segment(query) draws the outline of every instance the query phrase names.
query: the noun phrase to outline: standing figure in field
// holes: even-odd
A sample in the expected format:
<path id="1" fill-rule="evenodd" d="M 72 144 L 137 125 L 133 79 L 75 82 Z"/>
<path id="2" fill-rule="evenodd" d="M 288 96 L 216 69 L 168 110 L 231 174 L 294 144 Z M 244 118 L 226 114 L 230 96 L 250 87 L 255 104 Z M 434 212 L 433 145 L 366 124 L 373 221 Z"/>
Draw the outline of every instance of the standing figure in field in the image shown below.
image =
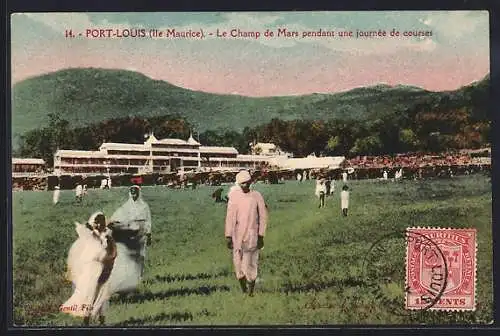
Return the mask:
<path id="1" fill-rule="evenodd" d="M 58 203 L 60 196 L 60 187 L 58 184 L 56 187 L 55 185 L 53 196 L 53 203 L 54 205 Z"/>
<path id="2" fill-rule="evenodd" d="M 348 174 L 347 171 L 344 171 L 342 174 L 342 179 L 344 183 L 347 183 L 348 178 Z"/>
<path id="3" fill-rule="evenodd" d="M 212 194 L 212 198 L 214 198 L 216 203 L 224 202 L 223 198 L 222 197 L 223 188 L 217 188 Z"/>
<path id="4" fill-rule="evenodd" d="M 104 324 L 104 313 L 107 302 L 96 304 L 96 298 L 104 285 L 108 281 L 113 268 L 117 253 L 116 249 L 116 245 L 111 235 L 111 231 L 106 226 L 106 220 L 103 212 L 96 212 L 91 216 L 86 224 L 75 223 L 77 232 L 79 237 L 70 248 L 68 256 L 68 263 L 67 278 L 72 282 L 74 291 L 73 295 L 64 303 L 60 307 L 60 311 L 76 316 L 84 318 L 84 324 L 88 325 L 91 317 L 98 316 L 101 324 Z"/>
<path id="5" fill-rule="evenodd" d="M 104 189 L 108 188 L 108 180 L 106 179 L 101 179 L 101 182 L 100 189 Z"/>
<path id="6" fill-rule="evenodd" d="M 82 202 L 83 194 L 83 188 L 81 183 L 79 181 L 76 186 L 75 193 L 75 197 L 77 202 Z"/>
<path id="7" fill-rule="evenodd" d="M 144 270 L 146 251 L 146 245 L 151 245 L 151 214 L 149 206 L 143 199 L 141 195 L 141 188 L 134 184 L 129 190 L 129 199 L 118 209 L 114 213 L 111 217 L 109 225 L 113 231 L 113 235 L 117 244 L 119 254 L 122 252 L 137 262 L 140 267 L 140 276 L 141 278 Z M 119 261 L 123 260 L 119 257 Z"/>
<path id="8" fill-rule="evenodd" d="M 383 173 L 383 180 L 387 180 L 388 178 L 388 174 L 386 170 L 384 170 Z"/>
<path id="9" fill-rule="evenodd" d="M 325 184 L 326 190 L 326 194 L 328 197 L 331 193 L 332 189 L 331 190 L 332 182 L 330 178 L 327 178 L 325 182 L 324 182 Z"/>
<path id="10" fill-rule="evenodd" d="M 402 171 L 403 169 L 401 168 L 395 172 L 395 175 L 394 180 L 397 180 L 395 181 L 402 179 L 403 174 Z"/>
<path id="11" fill-rule="evenodd" d="M 342 187 L 341 196 L 341 207 L 343 216 L 347 216 L 348 215 L 349 199 L 349 189 L 347 185 L 345 185 Z"/>
<path id="12" fill-rule="evenodd" d="M 319 201 L 318 209 L 319 208 L 321 208 L 325 206 L 325 199 L 326 189 L 325 180 L 323 179 L 318 179 L 316 183 L 315 195 L 318 197 Z"/>
<path id="13" fill-rule="evenodd" d="M 243 292 L 253 296 L 256 278 L 257 279 L 259 251 L 264 245 L 264 237 L 267 225 L 268 215 L 264 199 L 260 193 L 254 190 L 250 190 L 251 181 L 251 177 L 248 171 L 241 171 L 236 176 L 236 181 L 241 188 L 241 192 L 236 192 L 229 197 L 225 225 L 225 234 L 227 247 L 233 251 L 233 262 L 236 276 Z"/>

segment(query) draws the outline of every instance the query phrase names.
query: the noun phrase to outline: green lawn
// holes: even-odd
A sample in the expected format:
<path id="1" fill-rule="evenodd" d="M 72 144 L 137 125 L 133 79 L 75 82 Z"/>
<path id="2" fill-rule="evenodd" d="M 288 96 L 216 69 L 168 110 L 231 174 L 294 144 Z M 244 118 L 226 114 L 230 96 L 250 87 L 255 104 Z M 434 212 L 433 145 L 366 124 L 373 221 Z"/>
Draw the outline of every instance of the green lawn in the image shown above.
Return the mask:
<path id="1" fill-rule="evenodd" d="M 217 204 L 209 197 L 216 187 L 202 186 L 195 190 L 171 190 L 164 187 L 143 187 L 143 194 L 151 209 L 153 222 L 153 242 L 148 252 L 147 273 L 138 293 L 126 298 L 112 298 L 106 323 L 112 326 L 303 324 L 353 324 L 488 323 L 492 321 L 493 298 L 492 280 L 491 183 L 488 177 L 477 175 L 443 180 L 391 182 L 369 181 L 353 181 L 349 183 L 351 190 L 350 213 L 347 219 L 341 216 L 339 195 L 340 183 L 336 184 L 335 195 L 328 197 L 326 208 L 318 210 L 313 181 L 302 182 L 290 181 L 280 185 L 257 184 L 253 187 L 262 192 L 268 204 L 270 220 L 260 261 L 259 278 L 254 298 L 242 296 L 232 271 L 231 257 L 223 239 L 225 204 Z M 53 206 L 51 192 L 17 192 L 13 194 L 13 241 L 14 323 L 23 325 L 78 326 L 81 321 L 57 312 L 59 305 L 71 296 L 71 284 L 64 280 L 65 264 L 68 249 L 76 237 L 73 221 L 85 221 L 94 211 L 103 210 L 108 216 L 127 199 L 127 188 L 115 188 L 110 191 L 89 190 L 89 196 L 82 205 L 75 204 L 73 191 L 61 191 L 60 204 Z M 478 232 L 477 269 L 477 310 L 473 312 L 440 312 L 430 311 L 410 313 L 404 310 L 405 258 L 405 242 L 393 239 L 385 244 L 387 255 L 377 273 L 381 280 L 368 278 L 364 265 L 369 248 L 379 237 L 411 226 L 429 227 L 476 228 Z"/>

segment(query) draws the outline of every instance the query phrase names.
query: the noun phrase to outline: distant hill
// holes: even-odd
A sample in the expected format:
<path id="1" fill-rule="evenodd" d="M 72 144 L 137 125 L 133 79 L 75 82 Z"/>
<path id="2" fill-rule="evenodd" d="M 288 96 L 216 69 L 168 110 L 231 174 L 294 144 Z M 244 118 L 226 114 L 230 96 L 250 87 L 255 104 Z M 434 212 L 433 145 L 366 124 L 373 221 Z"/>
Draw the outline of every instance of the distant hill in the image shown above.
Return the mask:
<path id="1" fill-rule="evenodd" d="M 482 80 L 463 87 L 455 91 L 433 92 L 414 87 L 402 85 L 393 86 L 385 85 L 358 88 L 340 93 L 258 98 L 235 95 L 223 95 L 194 91 L 175 86 L 165 81 L 153 80 L 142 74 L 130 71 L 89 68 L 63 70 L 24 80 L 14 85 L 12 92 L 12 132 L 15 146 L 16 137 L 27 131 L 48 125 L 48 113 L 56 113 L 76 127 L 93 124 L 108 119 L 113 119 L 127 116 L 148 117 L 168 115 L 177 115 L 198 126 L 201 131 L 223 127 L 229 128 L 239 131 L 248 126 L 252 127 L 268 122 L 274 118 L 285 120 L 302 119 L 340 119 L 362 121 L 372 120 L 388 114 L 398 115 L 411 112 L 426 106 L 435 110 L 466 107 L 472 111 L 473 118 L 484 119 L 488 118 L 489 75 Z"/>

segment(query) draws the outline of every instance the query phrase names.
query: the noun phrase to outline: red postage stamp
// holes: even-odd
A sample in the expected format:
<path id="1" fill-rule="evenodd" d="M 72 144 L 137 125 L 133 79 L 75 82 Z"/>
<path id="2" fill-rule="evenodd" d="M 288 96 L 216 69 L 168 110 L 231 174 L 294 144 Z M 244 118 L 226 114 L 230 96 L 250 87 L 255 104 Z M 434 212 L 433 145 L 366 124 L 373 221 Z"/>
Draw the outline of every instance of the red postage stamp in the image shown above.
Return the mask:
<path id="1" fill-rule="evenodd" d="M 406 309 L 420 309 L 458 311 L 475 311 L 476 277 L 476 229 L 408 228 L 407 233 L 406 285 Z"/>

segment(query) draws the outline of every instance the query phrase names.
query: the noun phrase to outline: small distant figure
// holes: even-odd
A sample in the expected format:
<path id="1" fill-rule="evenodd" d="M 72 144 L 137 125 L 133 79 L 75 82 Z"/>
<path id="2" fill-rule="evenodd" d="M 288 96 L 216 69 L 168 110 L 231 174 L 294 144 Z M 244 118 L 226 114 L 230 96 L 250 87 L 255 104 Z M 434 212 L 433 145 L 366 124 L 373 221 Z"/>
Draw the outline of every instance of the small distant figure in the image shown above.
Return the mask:
<path id="1" fill-rule="evenodd" d="M 101 182 L 100 189 L 107 189 L 108 187 L 108 179 L 102 179 Z"/>
<path id="2" fill-rule="evenodd" d="M 345 170 L 342 174 L 342 179 L 344 183 L 347 183 L 348 178 L 348 174 Z"/>
<path id="3" fill-rule="evenodd" d="M 384 170 L 383 173 L 383 180 L 387 180 L 388 178 L 388 174 L 386 170 Z"/>
<path id="4" fill-rule="evenodd" d="M 82 183 L 78 183 L 75 190 L 75 197 L 77 202 L 82 202 L 83 194 L 83 188 L 81 184 Z"/>
<path id="5" fill-rule="evenodd" d="M 331 189 L 332 182 L 328 177 L 328 180 L 327 178 L 325 182 L 326 192 L 326 196 L 329 196 L 330 195 L 332 190 Z"/>
<path id="6" fill-rule="evenodd" d="M 319 199 L 319 203 L 318 208 L 321 208 L 325 206 L 325 200 L 326 188 L 325 181 L 324 179 L 320 179 L 318 180 L 317 180 L 315 193 L 316 195 Z"/>
<path id="7" fill-rule="evenodd" d="M 223 188 L 217 188 L 212 194 L 212 198 L 214 198 L 216 203 L 220 203 L 225 201 L 224 200 L 222 197 Z"/>
<path id="8" fill-rule="evenodd" d="M 341 207 L 343 216 L 347 216 L 348 215 L 349 197 L 349 189 L 347 185 L 345 185 L 342 187 L 341 196 Z"/>
<path id="9" fill-rule="evenodd" d="M 111 179 L 109 176 L 107 179 L 107 189 L 111 189 L 112 183 Z"/>
<path id="10" fill-rule="evenodd" d="M 87 188 L 87 184 L 84 184 L 83 187 L 83 196 L 86 196 L 88 191 Z"/>
<path id="11" fill-rule="evenodd" d="M 299 173 L 298 172 L 296 176 L 297 180 L 298 181 L 300 182 L 302 179 L 302 175 Z"/>
<path id="12" fill-rule="evenodd" d="M 54 205 L 58 203 L 60 196 L 60 187 L 61 186 L 57 185 L 54 190 L 53 197 L 53 203 Z"/>
<path id="13" fill-rule="evenodd" d="M 396 170 L 395 177 L 394 176 L 395 180 L 399 180 L 402 179 L 403 173 L 403 171 L 401 167 L 397 172 Z"/>

